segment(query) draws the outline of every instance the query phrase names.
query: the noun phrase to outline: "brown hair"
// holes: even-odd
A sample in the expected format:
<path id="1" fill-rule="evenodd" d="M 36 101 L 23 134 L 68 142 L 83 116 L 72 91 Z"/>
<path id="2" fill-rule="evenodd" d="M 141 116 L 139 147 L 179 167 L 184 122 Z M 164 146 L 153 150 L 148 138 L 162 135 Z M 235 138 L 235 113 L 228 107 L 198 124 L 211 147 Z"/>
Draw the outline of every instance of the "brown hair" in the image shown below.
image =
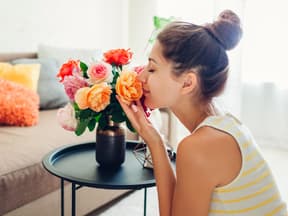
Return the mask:
<path id="1" fill-rule="evenodd" d="M 173 22 L 165 27 L 162 32 L 161 31 L 157 37 L 163 49 L 163 55 L 169 62 L 169 60 L 173 62 L 173 73 L 177 76 L 190 69 L 196 69 L 200 82 L 200 93 L 204 101 L 209 101 L 214 97 L 220 94 L 224 88 L 226 83 L 228 72 L 228 57 L 226 51 L 235 47 L 238 43 L 242 35 L 242 31 L 239 17 L 233 12 L 229 10 L 226 10 L 221 13 L 216 21 L 211 24 L 207 24 L 203 26 L 197 25 L 191 23 L 179 21 Z"/>

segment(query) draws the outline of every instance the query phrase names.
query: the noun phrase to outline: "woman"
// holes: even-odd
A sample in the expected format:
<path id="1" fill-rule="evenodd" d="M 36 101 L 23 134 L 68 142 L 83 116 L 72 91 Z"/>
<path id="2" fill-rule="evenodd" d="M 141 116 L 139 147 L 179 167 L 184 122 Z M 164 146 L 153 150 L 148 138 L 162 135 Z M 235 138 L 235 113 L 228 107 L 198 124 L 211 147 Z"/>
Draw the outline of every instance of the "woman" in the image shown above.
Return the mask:
<path id="1" fill-rule="evenodd" d="M 213 23 L 202 26 L 184 22 L 174 22 L 168 25 L 158 36 L 149 57 L 149 61 L 145 71 L 140 74 L 138 79 L 142 80 L 146 106 L 152 109 L 166 107 L 170 109 L 180 121 L 191 133 L 180 142 L 177 150 L 176 175 L 172 169 L 161 137 L 146 117 L 140 102 L 128 106 L 119 100 L 123 109 L 126 113 L 139 134 L 144 140 L 151 151 L 158 193 L 160 214 L 162 216 L 174 215 L 179 216 L 189 215 L 193 216 L 216 215 L 247 215 L 252 216 L 275 215 L 286 215 L 286 207 L 280 196 L 279 192 L 269 169 L 247 129 L 242 123 L 230 114 L 222 114 L 213 106 L 212 99 L 220 94 L 224 88 L 228 73 L 228 59 L 226 51 L 235 47 L 241 38 L 242 32 L 238 16 L 231 11 L 227 10 L 220 14 L 218 20 Z"/>

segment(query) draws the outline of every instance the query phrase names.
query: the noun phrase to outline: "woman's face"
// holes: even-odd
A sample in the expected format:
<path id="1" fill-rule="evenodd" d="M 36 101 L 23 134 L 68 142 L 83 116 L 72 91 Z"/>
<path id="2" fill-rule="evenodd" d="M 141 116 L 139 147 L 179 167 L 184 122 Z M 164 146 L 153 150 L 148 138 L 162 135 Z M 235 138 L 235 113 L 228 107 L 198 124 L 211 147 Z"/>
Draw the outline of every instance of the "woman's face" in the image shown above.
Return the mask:
<path id="1" fill-rule="evenodd" d="M 157 40 L 153 47 L 148 60 L 148 64 L 143 72 L 139 75 L 139 79 L 143 82 L 143 90 L 145 97 L 145 105 L 150 108 L 153 109 L 157 108 L 170 107 L 177 103 L 177 101 L 180 95 L 180 90 L 182 86 L 180 79 L 175 77 L 172 73 L 172 63 L 168 61 L 163 57 L 161 44 Z"/>

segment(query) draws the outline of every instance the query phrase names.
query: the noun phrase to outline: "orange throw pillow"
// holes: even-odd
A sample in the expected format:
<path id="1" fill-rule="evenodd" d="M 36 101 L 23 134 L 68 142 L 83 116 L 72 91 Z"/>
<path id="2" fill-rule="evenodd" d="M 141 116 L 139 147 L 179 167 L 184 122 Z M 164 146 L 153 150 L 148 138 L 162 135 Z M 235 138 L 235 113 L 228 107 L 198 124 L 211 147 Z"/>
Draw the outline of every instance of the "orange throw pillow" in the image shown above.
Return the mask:
<path id="1" fill-rule="evenodd" d="M 38 94 L 34 91 L 28 88 L 14 82 L 6 80 L 0 78 L 0 125 L 21 126 L 30 126 L 38 124 L 39 112 L 39 98 Z"/>

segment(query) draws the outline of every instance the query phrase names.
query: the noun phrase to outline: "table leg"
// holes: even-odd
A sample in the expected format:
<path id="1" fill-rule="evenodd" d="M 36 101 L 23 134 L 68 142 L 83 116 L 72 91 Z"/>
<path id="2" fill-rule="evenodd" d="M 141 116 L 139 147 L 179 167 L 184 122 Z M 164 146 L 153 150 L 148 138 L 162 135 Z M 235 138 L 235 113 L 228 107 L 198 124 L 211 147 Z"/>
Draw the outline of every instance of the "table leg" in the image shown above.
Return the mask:
<path id="1" fill-rule="evenodd" d="M 72 206 L 72 210 L 71 213 L 72 211 L 72 216 L 73 216 L 77 215 L 75 213 L 76 206 L 75 201 L 76 196 L 75 198 L 76 194 L 76 187 L 75 183 L 72 183 L 72 203 L 71 208 Z"/>
<path id="2" fill-rule="evenodd" d="M 61 178 L 61 216 L 64 216 L 64 179 Z"/>
<path id="3" fill-rule="evenodd" d="M 147 195 L 147 189 L 145 186 L 144 191 L 144 216 L 146 216 L 146 209 Z"/>

